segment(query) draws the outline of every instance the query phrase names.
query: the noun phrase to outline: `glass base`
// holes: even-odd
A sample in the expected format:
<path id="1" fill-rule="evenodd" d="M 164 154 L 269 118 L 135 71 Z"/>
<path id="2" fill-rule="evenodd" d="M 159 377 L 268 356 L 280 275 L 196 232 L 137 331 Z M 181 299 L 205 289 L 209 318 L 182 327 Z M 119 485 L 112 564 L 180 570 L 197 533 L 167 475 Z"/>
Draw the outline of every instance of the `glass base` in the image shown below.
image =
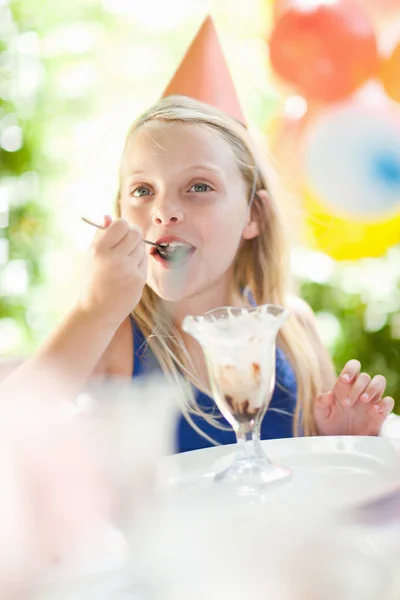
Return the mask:
<path id="1" fill-rule="evenodd" d="M 291 476 L 291 472 L 288 468 L 272 463 L 265 457 L 252 458 L 239 458 L 235 459 L 232 465 L 220 473 L 215 476 L 214 481 L 220 484 L 228 485 L 234 487 L 239 493 L 248 494 L 258 493 L 263 491 L 272 484 L 289 480 Z"/>

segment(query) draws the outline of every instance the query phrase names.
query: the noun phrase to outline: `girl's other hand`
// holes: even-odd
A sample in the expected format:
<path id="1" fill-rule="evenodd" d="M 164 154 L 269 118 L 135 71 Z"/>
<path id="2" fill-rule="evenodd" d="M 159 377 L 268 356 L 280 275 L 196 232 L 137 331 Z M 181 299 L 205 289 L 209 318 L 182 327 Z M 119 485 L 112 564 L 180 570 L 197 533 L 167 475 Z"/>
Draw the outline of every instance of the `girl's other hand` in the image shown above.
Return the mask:
<path id="1" fill-rule="evenodd" d="M 378 435 L 385 420 L 394 408 L 394 399 L 388 396 L 384 397 L 386 381 L 382 375 L 377 375 L 372 378 L 367 373 L 361 373 L 361 363 L 356 360 L 350 360 L 345 366 L 331 391 L 318 395 L 314 402 L 314 415 L 319 435 Z"/>

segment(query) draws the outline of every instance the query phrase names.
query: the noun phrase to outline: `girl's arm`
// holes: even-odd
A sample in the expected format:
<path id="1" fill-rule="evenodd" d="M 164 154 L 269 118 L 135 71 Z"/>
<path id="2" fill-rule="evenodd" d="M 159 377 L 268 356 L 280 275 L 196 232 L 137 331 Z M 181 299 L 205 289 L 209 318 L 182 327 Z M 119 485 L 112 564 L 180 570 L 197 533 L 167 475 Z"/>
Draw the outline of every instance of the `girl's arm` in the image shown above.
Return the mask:
<path id="1" fill-rule="evenodd" d="M 100 319 L 95 315 L 86 312 L 77 306 L 68 314 L 50 337 L 36 353 L 17 368 L 0 384 L 0 398 L 15 392 L 20 389 L 32 393 L 34 389 L 50 391 L 55 394 L 62 394 L 62 398 L 70 398 L 75 396 L 86 383 L 93 372 L 102 373 L 101 360 L 112 340 L 115 333 L 115 326 Z"/>
<path id="2" fill-rule="evenodd" d="M 58 395 L 65 399 L 70 399 L 80 391 L 96 368 L 102 370 L 102 358 L 114 337 L 114 345 L 119 342 L 119 336 L 114 336 L 140 299 L 146 279 L 147 259 L 139 231 L 129 227 L 126 221 L 120 219 L 110 224 L 105 230 L 99 230 L 96 234 L 89 253 L 89 267 L 79 301 L 43 346 L 35 354 L 3 381 L 0 387 L 0 398 L 11 395 L 39 393 L 47 396 Z"/>

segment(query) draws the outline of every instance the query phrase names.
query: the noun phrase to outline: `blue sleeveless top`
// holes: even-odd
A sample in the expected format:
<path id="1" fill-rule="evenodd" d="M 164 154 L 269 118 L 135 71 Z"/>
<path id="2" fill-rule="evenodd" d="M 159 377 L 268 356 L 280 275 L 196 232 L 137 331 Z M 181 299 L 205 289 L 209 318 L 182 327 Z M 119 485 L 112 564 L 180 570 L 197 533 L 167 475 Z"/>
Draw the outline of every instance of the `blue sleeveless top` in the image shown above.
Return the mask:
<path id="1" fill-rule="evenodd" d="M 295 411 L 297 396 L 297 386 L 294 372 L 282 350 L 277 347 L 276 354 L 276 384 L 272 399 L 261 426 L 261 439 L 272 439 L 293 437 L 293 419 Z M 190 416 L 199 429 L 219 444 L 232 444 L 236 442 L 234 431 L 220 413 L 213 399 L 196 389 L 196 399 L 199 406 L 204 412 L 218 418 L 225 429 L 220 429 L 207 422 L 203 417 L 196 415 Z M 155 358 L 152 354 L 141 331 L 131 318 L 133 334 L 134 356 L 134 367 L 132 377 L 137 377 L 155 368 Z M 176 438 L 176 452 L 184 452 L 216 445 L 198 433 L 182 414 L 178 422 Z"/>

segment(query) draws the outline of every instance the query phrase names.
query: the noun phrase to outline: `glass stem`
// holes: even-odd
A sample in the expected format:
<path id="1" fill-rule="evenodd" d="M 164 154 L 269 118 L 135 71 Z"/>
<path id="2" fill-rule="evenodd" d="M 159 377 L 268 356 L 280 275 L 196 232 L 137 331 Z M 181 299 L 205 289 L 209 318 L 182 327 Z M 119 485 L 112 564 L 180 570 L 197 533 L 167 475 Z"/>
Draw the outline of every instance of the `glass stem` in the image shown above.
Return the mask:
<path id="1" fill-rule="evenodd" d="M 246 423 L 240 425 L 236 432 L 238 448 L 237 458 L 238 460 L 249 459 L 254 459 L 261 458 L 265 460 L 267 458 L 261 446 L 259 428 L 255 427 L 253 423 Z"/>

